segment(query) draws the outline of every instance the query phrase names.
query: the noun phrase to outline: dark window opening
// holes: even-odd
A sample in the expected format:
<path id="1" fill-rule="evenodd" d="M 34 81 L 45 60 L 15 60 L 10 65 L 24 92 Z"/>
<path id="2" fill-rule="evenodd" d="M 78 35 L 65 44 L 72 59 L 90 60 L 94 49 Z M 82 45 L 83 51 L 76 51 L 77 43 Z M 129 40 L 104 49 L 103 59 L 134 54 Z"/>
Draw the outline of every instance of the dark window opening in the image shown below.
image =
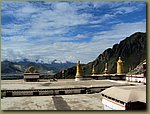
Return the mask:
<path id="1" fill-rule="evenodd" d="M 80 90 L 81 95 L 82 94 L 86 94 L 86 90 Z"/>
<path id="2" fill-rule="evenodd" d="M 12 92 L 6 92 L 6 97 L 12 97 Z"/>
<path id="3" fill-rule="evenodd" d="M 39 92 L 33 92 L 33 96 L 39 96 Z"/>
<path id="4" fill-rule="evenodd" d="M 65 91 L 59 91 L 60 96 L 61 95 L 65 95 Z"/>

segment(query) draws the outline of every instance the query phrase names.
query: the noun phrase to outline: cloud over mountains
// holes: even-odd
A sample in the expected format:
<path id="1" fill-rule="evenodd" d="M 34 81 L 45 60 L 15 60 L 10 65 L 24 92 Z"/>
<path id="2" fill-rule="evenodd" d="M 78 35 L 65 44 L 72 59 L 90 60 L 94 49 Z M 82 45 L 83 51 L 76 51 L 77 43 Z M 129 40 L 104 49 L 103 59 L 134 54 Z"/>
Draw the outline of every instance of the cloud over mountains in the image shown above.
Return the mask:
<path id="1" fill-rule="evenodd" d="M 6 59 L 14 61 L 20 59 L 28 58 L 29 60 L 34 61 L 37 59 L 42 59 L 45 63 L 56 59 L 63 61 L 67 61 L 76 62 L 77 60 L 81 60 L 81 62 L 86 63 L 93 60 L 98 55 L 107 48 L 120 41 L 126 37 L 136 32 L 146 32 L 146 2 L 2 2 L 2 60 Z"/>

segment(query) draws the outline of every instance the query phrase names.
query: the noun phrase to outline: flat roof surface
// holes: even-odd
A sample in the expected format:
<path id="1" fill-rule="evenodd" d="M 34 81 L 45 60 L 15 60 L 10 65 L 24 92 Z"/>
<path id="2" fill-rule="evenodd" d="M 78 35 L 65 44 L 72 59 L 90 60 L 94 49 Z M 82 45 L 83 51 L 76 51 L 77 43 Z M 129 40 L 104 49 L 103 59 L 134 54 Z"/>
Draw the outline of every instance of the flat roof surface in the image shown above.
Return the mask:
<path id="1" fill-rule="evenodd" d="M 83 94 L 69 95 L 65 95 L 47 96 L 43 96 L 25 97 L 8 97 L 1 99 L 1 110 L 103 110 L 103 106 L 101 102 L 101 95 L 100 93 L 96 93 L 94 94 Z"/>
<path id="2" fill-rule="evenodd" d="M 65 95 L 45 96 L 38 96 L 18 97 L 3 97 L 1 100 L 1 109 L 4 110 L 103 110 L 103 106 L 101 101 L 102 99 L 101 93 L 96 93 L 94 94 L 83 94 Z M 136 84 L 140 86 L 142 84 L 124 81 L 104 80 L 89 80 L 79 81 L 75 81 L 72 79 L 63 80 L 65 79 L 61 80 L 56 81 L 58 82 L 50 82 L 49 80 L 45 80 L 45 82 L 25 82 L 22 80 L 1 80 L 1 88 L 4 89 L 38 89 L 55 88 L 59 88 L 66 87 L 64 88 L 71 87 L 88 87 L 95 86 L 93 87 L 102 86 L 112 86 L 117 85 L 117 86 L 121 85 L 125 85 Z"/>
<path id="3" fill-rule="evenodd" d="M 137 101 L 146 103 L 146 85 L 143 85 L 139 86 L 134 86 L 118 87 L 111 87 L 101 92 L 103 94 L 112 98 L 114 98 L 118 100 L 120 100 L 126 103 L 129 102 L 135 102 Z"/>
<path id="4" fill-rule="evenodd" d="M 24 80 L 2 80 L 1 83 L 1 89 L 4 90 L 9 90 L 26 89 L 45 89 L 62 88 L 68 88 L 85 87 L 96 87 L 113 86 L 125 85 L 129 85 L 132 83 L 125 81 L 121 81 L 105 80 L 91 80 L 77 81 L 69 79 L 61 79 L 63 80 L 54 81 L 56 82 L 51 82 L 48 80 L 44 82 L 24 82 Z"/>
<path id="5" fill-rule="evenodd" d="M 146 85 L 142 85 L 138 86 L 125 86 L 119 87 L 119 88 L 127 90 L 137 90 L 142 92 L 142 91 L 146 92 Z"/>

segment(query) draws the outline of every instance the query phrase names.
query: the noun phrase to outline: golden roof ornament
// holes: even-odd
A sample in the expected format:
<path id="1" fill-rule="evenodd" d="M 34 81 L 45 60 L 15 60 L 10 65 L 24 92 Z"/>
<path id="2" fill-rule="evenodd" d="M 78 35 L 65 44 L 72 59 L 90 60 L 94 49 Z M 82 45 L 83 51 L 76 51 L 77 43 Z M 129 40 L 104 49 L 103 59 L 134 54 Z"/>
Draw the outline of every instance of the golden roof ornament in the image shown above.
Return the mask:
<path id="1" fill-rule="evenodd" d="M 76 66 L 77 68 L 76 73 L 76 77 L 81 77 L 82 75 L 82 69 L 80 63 L 80 62 L 79 60 Z"/>
<path id="2" fill-rule="evenodd" d="M 95 65 L 93 65 L 92 71 L 92 75 L 95 75 L 96 74 L 95 69 Z"/>
<path id="3" fill-rule="evenodd" d="M 31 66 L 28 68 L 27 69 L 25 72 L 26 73 L 38 73 L 38 71 L 32 66 Z"/>
<path id="4" fill-rule="evenodd" d="M 104 75 L 108 74 L 108 64 L 106 62 L 105 65 Z"/>
<path id="5" fill-rule="evenodd" d="M 120 56 L 118 62 L 120 63 L 124 62 L 120 59 L 122 58 Z"/>
<path id="6" fill-rule="evenodd" d="M 119 60 L 117 62 L 117 75 L 122 75 L 124 71 L 123 62 L 121 59 L 121 57 L 119 57 Z"/>

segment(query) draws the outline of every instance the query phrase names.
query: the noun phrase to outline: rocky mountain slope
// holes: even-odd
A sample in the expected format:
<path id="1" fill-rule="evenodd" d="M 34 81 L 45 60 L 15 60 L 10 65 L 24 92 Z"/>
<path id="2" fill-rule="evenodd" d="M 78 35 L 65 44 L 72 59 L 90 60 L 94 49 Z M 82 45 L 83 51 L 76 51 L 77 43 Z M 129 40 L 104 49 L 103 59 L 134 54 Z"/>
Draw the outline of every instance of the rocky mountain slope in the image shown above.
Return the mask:
<path id="1" fill-rule="evenodd" d="M 123 40 L 118 44 L 113 45 L 113 47 L 111 48 L 106 49 L 103 53 L 98 56 L 94 61 L 89 63 L 83 67 L 84 73 L 86 74 L 90 74 L 91 72 L 92 65 L 95 65 L 95 69 L 97 73 L 103 73 L 104 69 L 104 66 L 107 61 L 108 65 L 108 69 L 109 73 L 116 73 L 116 63 L 119 57 L 120 56 L 124 62 L 124 67 L 125 73 L 127 73 L 130 67 L 134 68 L 141 62 L 145 59 L 146 59 L 146 54 L 147 50 L 146 45 L 146 33 L 143 33 L 137 32 L 128 37 Z"/>
<path id="2" fill-rule="evenodd" d="M 142 74 L 144 71 L 143 67 L 143 63 L 145 63 L 147 61 L 145 60 L 142 62 L 133 69 L 129 69 L 131 70 L 127 73 L 130 74 Z"/>

